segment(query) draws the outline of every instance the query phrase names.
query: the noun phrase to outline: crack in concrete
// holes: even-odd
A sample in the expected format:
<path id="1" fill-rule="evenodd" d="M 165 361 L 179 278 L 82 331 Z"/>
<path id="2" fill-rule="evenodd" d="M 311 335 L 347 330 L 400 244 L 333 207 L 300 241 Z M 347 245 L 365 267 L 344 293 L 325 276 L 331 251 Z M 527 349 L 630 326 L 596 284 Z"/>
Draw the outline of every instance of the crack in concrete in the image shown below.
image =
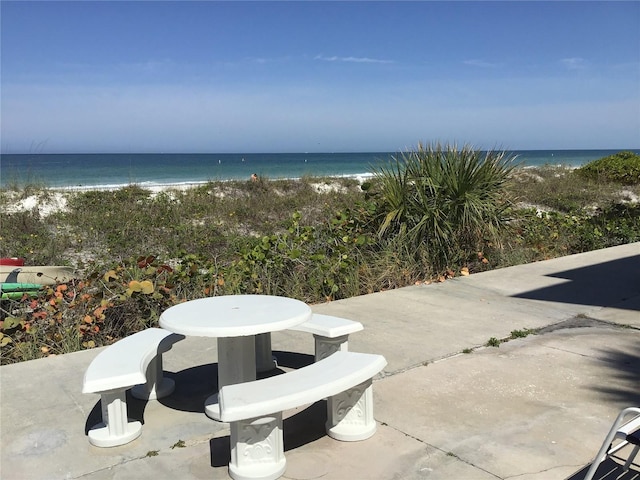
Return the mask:
<path id="1" fill-rule="evenodd" d="M 563 468 L 574 468 L 579 469 L 584 468 L 583 464 L 576 465 L 570 464 L 568 465 L 561 465 L 548 468 L 537 471 L 527 472 L 523 472 L 523 473 L 506 477 L 502 480 L 506 480 L 515 479 L 523 476 L 534 475 L 544 473 Z"/>
<path id="2" fill-rule="evenodd" d="M 620 324 L 614 322 L 596 319 L 586 316 L 588 315 L 581 314 L 576 316 L 548 326 L 536 330 L 536 334 L 544 334 L 553 332 L 558 330 L 575 328 L 605 327 L 610 328 L 629 328 L 638 330 L 639 328 L 633 326 Z"/>
<path id="3" fill-rule="evenodd" d="M 83 474 L 79 476 L 72 477 L 68 476 L 67 479 L 79 479 L 89 477 L 97 473 L 110 470 L 127 464 L 133 462 L 161 455 L 163 453 L 169 453 L 176 448 L 182 449 L 200 445 L 204 443 L 209 443 L 212 439 L 218 437 L 214 436 L 209 438 L 205 438 L 201 437 L 197 439 L 189 441 L 184 441 L 180 440 L 171 446 L 154 450 L 149 450 L 146 454 L 122 460 L 122 461 Z M 185 444 L 180 444 L 181 441 Z"/>
<path id="4" fill-rule="evenodd" d="M 500 480 L 506 480 L 501 477 L 460 457 L 460 456 L 448 450 L 445 450 L 437 446 L 431 444 L 419 438 L 404 431 L 385 422 L 379 421 L 381 425 L 385 426 L 394 430 L 426 446 L 443 453 L 447 456 L 449 456 L 473 468 L 477 469 L 490 475 Z"/>
<path id="5" fill-rule="evenodd" d="M 578 315 L 547 326 L 536 329 L 528 329 L 530 335 L 542 335 L 563 329 L 578 328 L 601 327 L 621 329 L 629 328 L 635 330 L 640 330 L 640 327 L 636 327 L 631 325 L 620 324 L 613 322 L 591 318 L 583 314 Z M 414 369 L 460 356 L 469 354 L 477 350 L 487 348 L 497 348 L 484 345 L 476 345 L 454 352 L 413 364 L 398 370 L 390 371 L 384 371 L 376 376 L 376 380 L 404 373 Z M 500 344 L 515 340 L 525 338 L 523 337 L 514 337 L 510 336 L 499 339 Z M 576 353 L 570 351 L 567 353 Z M 565 350 L 557 349 L 561 351 Z"/>

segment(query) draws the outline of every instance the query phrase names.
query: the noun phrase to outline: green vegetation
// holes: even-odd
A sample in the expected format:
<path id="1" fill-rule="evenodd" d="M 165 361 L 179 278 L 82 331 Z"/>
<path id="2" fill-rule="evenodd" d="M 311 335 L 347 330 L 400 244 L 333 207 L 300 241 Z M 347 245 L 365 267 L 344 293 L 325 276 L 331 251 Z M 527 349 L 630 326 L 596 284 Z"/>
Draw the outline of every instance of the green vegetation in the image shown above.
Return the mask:
<path id="1" fill-rule="evenodd" d="M 377 232 L 384 240 L 393 239 L 412 251 L 426 253 L 432 266 L 439 269 L 464 261 L 468 252 L 481 251 L 486 242 L 499 242 L 500 235 L 507 224 L 505 213 L 509 203 L 505 195 L 506 185 L 514 166 L 512 157 L 503 152 L 491 151 L 484 153 L 469 146 L 463 147 L 419 144 L 417 150 L 404 154 L 390 166 L 379 168 L 376 172 L 373 194 L 377 201 L 379 213 L 382 219 Z"/>
<path id="2" fill-rule="evenodd" d="M 515 178 L 518 189 L 517 193 L 521 200 L 534 203 L 548 210 L 564 213 L 589 213 L 592 209 L 602 206 L 618 203 L 625 200 L 624 190 L 616 182 L 608 182 L 584 177 L 575 170 L 554 166 L 547 166 L 542 168 L 530 169 L 524 169 L 515 173 Z"/>
<path id="3" fill-rule="evenodd" d="M 510 339 L 523 338 L 533 334 L 537 334 L 535 329 L 531 329 L 525 328 L 526 329 L 518 330 L 513 330 L 510 335 Z"/>
<path id="4" fill-rule="evenodd" d="M 640 183 L 640 155 L 634 153 L 629 151 L 624 151 L 592 162 L 576 170 L 577 174 L 583 177 L 595 180 L 620 183 L 626 185 L 632 185 Z"/>
<path id="5" fill-rule="evenodd" d="M 71 265 L 79 272 L 77 281 L 43 288 L 38 296 L 2 301 L 0 308 L 0 349 L 4 364 L 105 345 L 138 330 L 157 325 L 158 316 L 167 308 L 185 300 L 215 295 L 257 293 L 291 296 L 311 304 L 462 275 L 640 240 L 640 182 L 630 185 L 587 179 L 567 168 L 514 169 L 513 158 L 503 152 L 482 153 L 466 147 L 420 145 L 417 151 L 408 153 L 375 171 L 371 180 L 362 186 L 353 179 L 325 178 L 209 183 L 195 188 L 154 193 L 135 185 L 113 191 L 60 192 L 36 186 L 20 191 L 9 189 L 0 191 L 0 207 L 3 211 L 0 235 L 0 256 L 22 256 L 31 265 Z M 38 197 L 38 207 L 15 210 L 15 204 L 32 196 Z M 533 332 L 527 329 L 512 332 L 512 339 Z M 62 198 L 67 201 L 63 209 L 51 209 Z"/>
<path id="6" fill-rule="evenodd" d="M 500 340 L 495 337 L 491 337 L 486 343 L 485 346 L 490 347 L 499 347 L 501 342 Z"/>

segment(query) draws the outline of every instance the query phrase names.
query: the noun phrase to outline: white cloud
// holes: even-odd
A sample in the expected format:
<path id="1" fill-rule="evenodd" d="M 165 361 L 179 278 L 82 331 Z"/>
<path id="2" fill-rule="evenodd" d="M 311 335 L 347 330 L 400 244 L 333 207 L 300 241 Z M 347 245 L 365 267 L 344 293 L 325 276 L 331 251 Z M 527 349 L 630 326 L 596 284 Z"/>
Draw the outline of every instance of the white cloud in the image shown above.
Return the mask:
<path id="1" fill-rule="evenodd" d="M 566 68 L 570 70 L 578 70 L 586 68 L 588 66 L 588 62 L 584 59 L 579 57 L 573 57 L 569 58 L 560 59 L 560 63 Z"/>
<path id="2" fill-rule="evenodd" d="M 318 55 L 313 59 L 318 60 L 333 62 L 341 62 L 364 63 L 371 63 L 386 64 L 395 63 L 391 60 L 377 59 L 366 57 L 355 57 L 351 56 L 347 57 L 332 56 L 328 57 L 323 55 Z"/>
<path id="3" fill-rule="evenodd" d="M 486 68 L 493 68 L 501 66 L 499 65 L 501 64 L 488 62 L 480 59 L 469 59 L 471 60 L 466 60 L 462 62 L 466 65 L 477 67 Z"/>
<path id="4" fill-rule="evenodd" d="M 287 56 L 283 56 L 281 57 L 276 57 L 272 58 L 264 57 L 247 57 L 247 61 L 252 63 L 265 64 L 275 63 L 286 62 L 291 60 L 291 57 Z"/>

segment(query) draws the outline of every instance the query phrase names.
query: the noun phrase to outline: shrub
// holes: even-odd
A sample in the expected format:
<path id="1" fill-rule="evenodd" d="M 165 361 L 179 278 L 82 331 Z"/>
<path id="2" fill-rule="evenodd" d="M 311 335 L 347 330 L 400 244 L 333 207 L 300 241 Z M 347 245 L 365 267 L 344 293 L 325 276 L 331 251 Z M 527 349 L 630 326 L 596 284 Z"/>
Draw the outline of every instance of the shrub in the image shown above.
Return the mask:
<path id="1" fill-rule="evenodd" d="M 265 293 L 289 296 L 313 303 L 410 285 L 417 281 L 444 280 L 462 271 L 474 272 L 601 248 L 640 240 L 640 204 L 632 200 L 640 194 L 640 185 L 622 188 L 617 184 L 586 180 L 567 169 L 524 169 L 508 177 L 512 159 L 501 152 L 480 153 L 469 148 L 419 146 L 418 150 L 394 159 L 360 190 L 351 179 L 315 179 L 251 182 L 213 182 L 184 191 L 170 190 L 155 195 L 134 185 L 117 191 L 67 192 L 67 209 L 47 216 L 37 209 L 3 214 L 0 236 L 0 256 L 25 256 L 28 264 L 71 264 L 78 268 L 78 281 L 43 288 L 35 295 L 0 302 L 0 362 L 4 364 L 105 345 L 140 329 L 156 325 L 161 312 L 179 302 L 207 296 L 241 293 Z M 8 205 L 17 198 L 15 192 L 0 191 L 0 205 Z M 521 196 L 528 208 L 507 207 L 515 195 Z M 512 338 L 531 331 L 512 331 Z M 333 188 L 316 188 L 324 181 Z"/>
<path id="2" fill-rule="evenodd" d="M 358 277 L 358 266 L 363 263 L 361 249 L 369 244 L 370 240 L 344 212 L 338 212 L 328 224 L 315 226 L 301 224 L 301 212 L 294 212 L 286 229 L 282 232 L 260 238 L 249 237 L 240 242 L 238 249 L 238 257 L 227 269 L 227 277 L 225 287 L 236 293 L 250 293 L 283 295 L 290 296 L 310 302 L 315 302 L 354 296 L 361 293 Z"/>
<path id="3" fill-rule="evenodd" d="M 510 186 L 513 190 L 513 195 L 520 199 L 533 200 L 536 205 L 562 212 L 578 212 L 605 203 L 616 202 L 620 197 L 620 186 L 612 183 L 605 183 L 577 174 L 569 167 L 545 166 L 529 169 L 523 169 L 514 173 L 513 182 Z"/>
<path id="4" fill-rule="evenodd" d="M 0 256 L 13 256 L 30 258 L 32 263 L 43 265 L 51 264 L 62 254 L 67 240 L 65 232 L 56 230 L 56 235 L 51 235 L 52 225 L 42 218 L 37 209 L 3 214 L 1 223 L 0 238 Z"/>
<path id="5" fill-rule="evenodd" d="M 217 294 L 225 281 L 211 265 L 203 265 L 190 256 L 180 259 L 174 269 L 151 256 L 128 260 L 108 268 L 99 268 L 85 279 L 44 287 L 34 296 L 26 294 L 21 298 L 13 300 L 3 300 L 0 320 L 0 363 L 5 364 L 106 345 L 140 330 L 157 325 L 160 314 L 168 308 L 182 301 Z"/>
<path id="6" fill-rule="evenodd" d="M 514 157 L 503 152 L 493 151 L 483 152 L 466 145 L 459 150 L 455 145 L 419 145 L 417 150 L 403 154 L 390 165 L 379 167 L 374 172 L 381 217 L 378 232 L 381 238 L 396 237 L 416 252 L 426 249 L 436 268 L 443 268 L 468 256 L 470 251 L 477 251 L 486 240 L 497 242 L 499 233 L 505 223 L 505 210 L 509 206 L 505 188 L 512 170 Z"/>
<path id="7" fill-rule="evenodd" d="M 528 251 L 525 261 L 533 261 L 588 251 L 634 242 L 640 240 L 640 204 L 612 204 L 604 206 L 595 212 L 568 214 L 557 212 L 538 213 L 535 209 L 523 209 L 513 212 L 514 219 L 511 224 L 512 240 L 518 244 L 517 250 L 522 254 Z M 515 264 L 513 260 L 505 264 Z"/>
<path id="8" fill-rule="evenodd" d="M 640 183 L 640 155 L 634 153 L 630 151 L 623 151 L 618 153 L 593 161 L 576 170 L 576 174 L 586 178 L 601 180 L 629 185 Z"/>

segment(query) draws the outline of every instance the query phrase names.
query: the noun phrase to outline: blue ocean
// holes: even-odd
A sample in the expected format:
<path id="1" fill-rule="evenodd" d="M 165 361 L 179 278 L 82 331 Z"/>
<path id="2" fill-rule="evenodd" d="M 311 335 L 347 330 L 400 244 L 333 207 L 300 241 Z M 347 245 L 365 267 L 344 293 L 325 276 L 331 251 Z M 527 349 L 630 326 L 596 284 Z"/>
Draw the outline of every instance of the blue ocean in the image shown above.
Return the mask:
<path id="1" fill-rule="evenodd" d="M 363 153 L 320 153 L 208 154 L 0 154 L 0 187 L 17 186 L 36 184 L 56 188 L 106 189 L 135 184 L 145 187 L 170 186 L 204 183 L 212 181 L 249 179 L 253 173 L 268 179 L 337 176 L 362 177 L 370 176 L 374 168 L 391 160 L 399 152 L 367 152 Z M 616 153 L 621 150 L 526 150 L 509 152 L 517 156 L 517 161 L 524 166 L 538 166 L 549 164 L 577 167 L 596 159 Z"/>

